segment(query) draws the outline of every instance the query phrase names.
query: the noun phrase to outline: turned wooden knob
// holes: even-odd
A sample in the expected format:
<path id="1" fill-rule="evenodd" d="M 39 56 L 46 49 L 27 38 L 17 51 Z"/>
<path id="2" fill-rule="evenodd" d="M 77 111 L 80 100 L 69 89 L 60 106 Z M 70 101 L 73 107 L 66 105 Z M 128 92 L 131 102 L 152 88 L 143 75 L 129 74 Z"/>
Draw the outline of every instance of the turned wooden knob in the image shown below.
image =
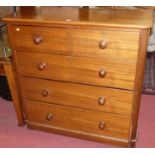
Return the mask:
<path id="1" fill-rule="evenodd" d="M 43 90 L 42 93 L 43 98 L 44 97 L 48 96 L 48 91 L 47 90 Z"/>
<path id="2" fill-rule="evenodd" d="M 105 123 L 104 122 L 100 122 L 99 125 L 99 129 L 102 130 L 105 128 Z"/>
<path id="3" fill-rule="evenodd" d="M 103 40 L 99 42 L 99 48 L 104 49 L 107 47 L 107 41 Z"/>
<path id="4" fill-rule="evenodd" d="M 99 76 L 103 78 L 104 76 L 105 78 L 106 73 L 107 72 L 103 69 L 102 68 L 99 72 Z"/>
<path id="5" fill-rule="evenodd" d="M 38 64 L 38 68 L 41 72 L 42 71 L 46 69 L 46 63 L 40 63 Z"/>
<path id="6" fill-rule="evenodd" d="M 100 105 L 104 105 L 105 103 L 105 98 L 104 97 L 100 97 L 98 100 L 98 104 Z"/>
<path id="7" fill-rule="evenodd" d="M 34 45 L 35 43 L 36 45 L 41 43 L 43 39 L 42 38 L 42 37 L 38 35 L 34 35 L 33 38 Z"/>
<path id="8" fill-rule="evenodd" d="M 46 121 L 47 120 L 49 121 L 53 119 L 53 114 L 52 113 L 48 113 L 46 117 Z"/>

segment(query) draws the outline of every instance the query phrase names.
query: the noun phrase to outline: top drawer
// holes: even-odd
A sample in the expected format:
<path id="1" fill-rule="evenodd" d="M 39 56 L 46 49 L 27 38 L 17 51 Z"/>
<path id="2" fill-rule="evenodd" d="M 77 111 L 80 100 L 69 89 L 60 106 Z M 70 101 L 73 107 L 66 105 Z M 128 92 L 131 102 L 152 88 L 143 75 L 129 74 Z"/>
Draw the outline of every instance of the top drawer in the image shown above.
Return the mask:
<path id="1" fill-rule="evenodd" d="M 68 30 L 64 28 L 51 28 L 39 27 L 21 26 L 11 26 L 7 29 L 10 31 L 10 37 L 13 48 L 17 50 L 18 49 L 22 50 L 25 49 L 26 49 L 28 53 L 29 51 L 33 50 L 33 52 L 37 51 L 44 52 L 62 54 L 67 54 L 69 50 L 68 47 Z"/>
<path id="2" fill-rule="evenodd" d="M 137 58 L 139 41 L 139 32 L 134 32 L 105 30 L 92 30 L 72 29 L 71 31 L 71 35 L 72 45 L 73 55 L 80 56 L 84 56 L 95 57 L 111 59 L 124 60 L 128 60 L 136 62 Z"/>

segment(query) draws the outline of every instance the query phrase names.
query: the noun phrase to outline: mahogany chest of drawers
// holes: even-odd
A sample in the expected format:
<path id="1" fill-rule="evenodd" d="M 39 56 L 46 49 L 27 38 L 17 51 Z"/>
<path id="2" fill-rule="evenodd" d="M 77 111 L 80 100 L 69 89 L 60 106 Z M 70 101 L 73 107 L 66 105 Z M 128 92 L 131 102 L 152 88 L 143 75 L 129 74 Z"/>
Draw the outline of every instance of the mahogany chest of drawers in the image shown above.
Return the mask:
<path id="1" fill-rule="evenodd" d="M 29 12 L 19 12 L 13 17 L 10 15 L 3 19 L 7 24 L 10 41 L 13 51 L 13 70 L 16 83 L 15 90 L 17 92 L 19 102 L 14 102 L 19 122 L 19 125 L 25 124 L 30 128 L 38 129 L 84 138 L 101 142 L 108 142 L 124 146 L 133 147 L 136 140 L 137 123 L 144 68 L 147 43 L 148 38 L 152 24 L 152 12 L 141 10 L 125 10 L 91 9 L 56 7 L 41 7 Z"/>

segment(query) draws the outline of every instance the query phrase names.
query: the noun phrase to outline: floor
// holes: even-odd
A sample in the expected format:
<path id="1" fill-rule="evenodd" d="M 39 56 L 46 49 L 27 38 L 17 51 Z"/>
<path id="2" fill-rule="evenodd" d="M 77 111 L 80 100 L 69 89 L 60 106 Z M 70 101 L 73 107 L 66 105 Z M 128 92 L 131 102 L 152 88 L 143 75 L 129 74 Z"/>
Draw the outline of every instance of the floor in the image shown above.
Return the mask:
<path id="1" fill-rule="evenodd" d="M 7 147 L 15 148 L 20 147 L 24 148 L 31 147 L 39 148 L 37 147 L 50 148 L 103 148 L 116 147 L 116 146 L 104 144 L 99 143 L 80 139 L 49 133 L 33 130 L 28 129 L 25 127 L 18 127 L 16 118 L 12 103 L 4 100 L 0 98 L 0 147 L 9 148 Z M 136 146 L 136 147 L 141 148 L 145 147 L 146 148 L 151 148 L 155 147 L 155 96 L 147 95 L 142 95 L 142 96 L 139 121 L 139 129 L 138 140 Z"/>

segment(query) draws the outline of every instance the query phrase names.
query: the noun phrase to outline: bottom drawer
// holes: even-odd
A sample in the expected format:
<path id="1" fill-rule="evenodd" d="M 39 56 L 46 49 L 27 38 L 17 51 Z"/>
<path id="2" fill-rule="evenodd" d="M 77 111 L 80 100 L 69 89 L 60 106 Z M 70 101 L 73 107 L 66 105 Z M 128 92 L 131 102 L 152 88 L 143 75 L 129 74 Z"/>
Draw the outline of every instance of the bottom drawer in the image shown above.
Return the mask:
<path id="1" fill-rule="evenodd" d="M 129 135 L 130 123 L 130 118 L 128 117 L 123 117 L 113 114 L 111 114 L 100 112 L 85 110 L 78 108 L 73 108 L 65 106 L 50 104 L 39 102 L 25 100 L 24 103 L 24 109 L 26 114 L 26 118 L 28 122 L 33 123 L 40 125 L 40 124 L 43 125 L 51 127 L 57 127 L 65 129 L 69 129 L 71 130 L 84 132 L 90 134 L 94 134 L 100 136 L 107 136 L 117 138 L 128 139 Z"/>

